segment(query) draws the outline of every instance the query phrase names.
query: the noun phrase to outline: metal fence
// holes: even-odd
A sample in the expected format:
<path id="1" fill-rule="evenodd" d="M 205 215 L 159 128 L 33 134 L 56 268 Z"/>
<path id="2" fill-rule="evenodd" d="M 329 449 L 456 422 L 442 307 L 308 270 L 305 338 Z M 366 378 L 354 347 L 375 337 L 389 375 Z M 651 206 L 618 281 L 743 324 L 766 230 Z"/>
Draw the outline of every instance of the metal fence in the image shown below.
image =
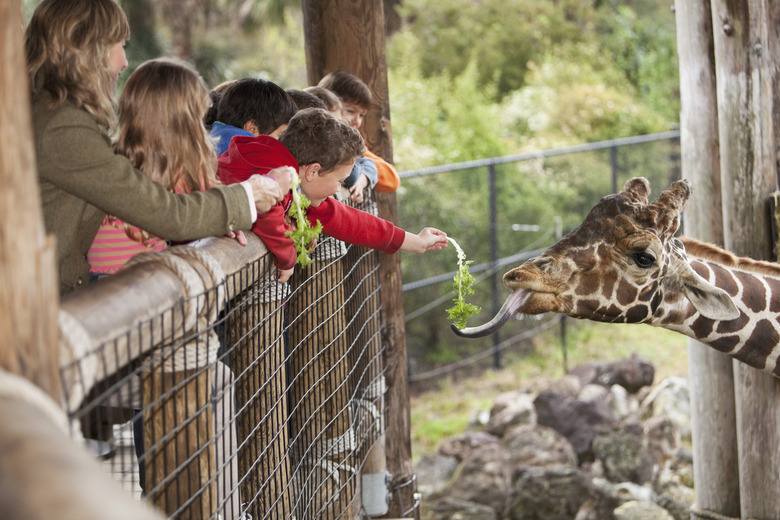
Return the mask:
<path id="1" fill-rule="evenodd" d="M 258 238 L 251 236 L 247 248 L 222 237 L 135 257 L 126 269 L 62 299 L 60 319 L 63 357 L 61 376 L 74 435 L 101 456 L 106 469 L 134 497 L 148 501 L 171 518 L 234 519 L 323 519 L 384 514 L 390 498 L 384 455 L 383 397 L 386 391 L 380 328 L 378 253 L 325 238 L 316 246 L 312 265 L 298 269 L 287 285 L 275 283 L 271 258 Z M 418 504 L 409 504 L 407 514 L 415 517 Z M 371 210 L 375 207 L 370 201 L 360 208 Z"/>
<path id="2" fill-rule="evenodd" d="M 657 191 L 680 178 L 679 130 L 672 131 L 631 137 L 404 171 L 400 173 L 407 197 L 399 195 L 399 213 L 402 227 L 416 225 L 415 219 L 440 227 L 456 238 L 474 263 L 469 270 L 475 277 L 475 293 L 469 300 L 483 308 L 483 313 L 473 321 L 486 321 L 497 312 L 506 293 L 500 277 L 507 270 L 542 252 L 572 227 L 579 224 L 593 205 L 604 195 L 617 192 L 623 182 L 636 175 L 646 176 Z M 531 346 L 529 339 L 560 323 L 560 339 L 565 348 L 565 322 L 552 315 L 539 319 L 513 320 L 500 331 L 487 338 L 462 340 L 451 336 L 444 309 L 451 302 L 454 259 L 445 270 L 435 264 L 441 258 L 427 255 L 404 273 L 404 293 L 411 382 L 427 381 L 470 368 L 478 371 L 487 367 L 502 368 L 505 353 Z M 465 203 L 450 211 L 422 217 L 420 207 L 428 197 L 463 199 L 460 193 L 467 191 L 476 194 L 478 208 Z M 525 214 L 526 220 L 515 220 L 531 197 L 546 197 L 549 207 L 560 207 L 566 214 L 544 219 L 538 214 Z M 544 190 L 529 193 L 521 190 L 523 177 L 546 183 Z M 440 343 L 444 345 L 435 360 L 428 359 Z"/>

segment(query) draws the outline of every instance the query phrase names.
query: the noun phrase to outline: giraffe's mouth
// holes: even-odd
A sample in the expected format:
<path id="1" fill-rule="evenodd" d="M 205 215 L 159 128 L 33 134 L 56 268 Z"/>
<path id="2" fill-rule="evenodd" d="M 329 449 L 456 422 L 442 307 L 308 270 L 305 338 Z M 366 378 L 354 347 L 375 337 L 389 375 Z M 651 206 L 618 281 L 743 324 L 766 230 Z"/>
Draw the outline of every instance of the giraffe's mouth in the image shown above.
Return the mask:
<path id="1" fill-rule="evenodd" d="M 532 292 L 529 288 L 515 291 L 507 298 L 502 307 L 493 319 L 483 325 L 474 327 L 468 327 L 460 329 L 452 323 L 452 329 L 456 335 L 463 337 L 474 338 L 485 336 L 490 334 L 496 331 L 500 328 L 517 312 L 522 309 L 527 302 Z"/>

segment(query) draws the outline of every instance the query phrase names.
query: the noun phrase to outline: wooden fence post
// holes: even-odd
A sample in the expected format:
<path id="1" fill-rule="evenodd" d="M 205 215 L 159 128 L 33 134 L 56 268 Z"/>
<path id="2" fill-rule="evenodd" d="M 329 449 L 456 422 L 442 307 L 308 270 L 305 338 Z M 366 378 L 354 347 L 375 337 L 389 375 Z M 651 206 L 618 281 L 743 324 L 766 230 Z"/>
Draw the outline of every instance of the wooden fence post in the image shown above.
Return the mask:
<path id="1" fill-rule="evenodd" d="M 780 60 L 778 53 L 777 18 L 778 0 L 736 2 L 712 0 L 712 13 L 717 85 L 725 247 L 738 255 L 767 260 L 771 258 L 772 245 L 768 197 L 777 189 L 777 138 L 773 117 L 776 112 L 775 99 L 778 95 L 777 70 Z M 741 363 L 734 364 L 738 440 L 741 517 L 746 518 L 776 518 L 780 509 L 780 474 L 777 470 L 780 462 L 780 381 Z"/>
<path id="2" fill-rule="evenodd" d="M 143 443 L 145 451 L 142 460 L 147 494 L 151 502 L 168 515 L 184 519 L 209 519 L 217 508 L 216 482 L 217 478 L 214 415 L 215 359 L 219 341 L 214 331 L 198 330 L 215 317 L 219 303 L 202 278 L 199 269 L 174 255 L 164 255 L 170 264 L 182 279 L 187 279 L 188 294 L 181 303 L 184 320 L 180 333 L 204 332 L 188 343 L 162 346 L 146 363 L 141 378 L 143 413 Z M 164 256 L 150 253 L 133 258 L 130 263 L 153 261 Z"/>
<path id="3" fill-rule="evenodd" d="M 287 389 L 288 385 L 286 344 L 284 332 L 284 314 L 283 299 L 287 288 L 269 281 L 261 294 L 241 295 L 239 299 L 253 299 L 242 312 L 229 316 L 226 322 L 227 345 L 237 345 L 229 357 L 236 379 L 236 392 L 239 439 L 245 444 L 238 454 L 240 473 L 247 476 L 241 487 L 242 502 L 246 502 L 252 518 L 262 518 L 267 515 L 276 518 L 292 517 L 292 490 L 290 486 L 291 471 L 288 445 L 289 439 Z M 267 276 L 267 268 L 260 273 Z"/>
<path id="4" fill-rule="evenodd" d="M 291 449 L 295 452 L 296 473 L 301 501 L 297 509 L 299 518 L 329 518 L 344 514 L 348 519 L 357 516 L 357 510 L 353 511 L 355 466 L 353 458 L 355 439 L 349 415 L 349 361 L 345 334 L 343 269 L 339 259 L 343 254 L 343 244 L 332 239 L 320 240 L 314 255 L 315 261 L 294 275 L 295 288 L 291 296 L 289 306 L 290 317 L 289 330 L 290 343 Z"/>
<path id="5" fill-rule="evenodd" d="M 390 118 L 383 5 L 381 0 L 319 2 L 315 0 L 303 0 L 303 7 L 307 62 L 307 74 L 310 83 L 316 84 L 326 73 L 340 69 L 349 71 L 360 78 L 370 87 L 373 97 L 372 107 L 367 113 L 361 131 L 370 150 L 392 163 L 392 136 Z M 386 433 L 387 468 L 392 477 L 391 486 L 394 496 L 387 516 L 396 517 L 415 508 L 416 498 L 411 453 L 411 435 L 406 348 L 401 275 L 399 255 L 380 254 L 380 276 L 382 311 L 382 341 L 385 352 L 387 392 Z M 397 206 L 395 193 L 375 193 L 379 216 L 397 223 Z"/>
<path id="6" fill-rule="evenodd" d="M 694 188 L 694 194 L 689 201 L 685 217 L 685 234 L 723 246 L 723 231 L 718 132 L 718 119 L 714 56 L 712 46 L 712 19 L 709 0 L 678 0 L 675 5 L 681 91 L 681 153 L 682 177 L 690 179 Z M 738 474 L 737 440 L 732 363 L 731 358 L 690 338 L 688 344 L 694 475 L 696 494 L 695 509 L 730 516 L 739 516 L 739 481 L 734 476 Z"/>

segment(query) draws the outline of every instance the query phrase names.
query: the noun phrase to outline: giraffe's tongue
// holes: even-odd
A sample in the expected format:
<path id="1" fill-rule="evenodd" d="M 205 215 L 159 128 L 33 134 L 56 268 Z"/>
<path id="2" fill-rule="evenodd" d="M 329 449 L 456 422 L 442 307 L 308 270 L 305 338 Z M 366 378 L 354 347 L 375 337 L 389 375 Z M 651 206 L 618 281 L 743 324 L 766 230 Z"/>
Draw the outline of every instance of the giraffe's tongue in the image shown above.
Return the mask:
<path id="1" fill-rule="evenodd" d="M 515 291 L 507 298 L 502 307 L 493 319 L 487 323 L 476 327 L 467 327 L 461 330 L 453 324 L 451 326 L 456 335 L 463 337 L 475 338 L 488 335 L 496 331 L 506 323 L 510 317 L 524 306 L 531 292 L 529 289 Z"/>

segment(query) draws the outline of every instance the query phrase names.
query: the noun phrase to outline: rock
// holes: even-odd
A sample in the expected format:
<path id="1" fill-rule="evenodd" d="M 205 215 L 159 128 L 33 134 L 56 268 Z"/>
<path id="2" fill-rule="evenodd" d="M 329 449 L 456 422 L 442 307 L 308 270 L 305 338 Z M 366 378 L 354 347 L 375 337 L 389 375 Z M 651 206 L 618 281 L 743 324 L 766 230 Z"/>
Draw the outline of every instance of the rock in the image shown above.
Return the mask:
<path id="1" fill-rule="evenodd" d="M 439 453 L 446 456 L 453 457 L 459 462 L 465 458 L 471 450 L 486 444 L 498 444 L 501 440 L 494 435 L 484 432 L 474 431 L 472 432 L 466 432 L 446 439 L 439 445 Z"/>
<path id="2" fill-rule="evenodd" d="M 443 490 L 456 470 L 459 462 L 455 457 L 439 454 L 432 454 L 424 456 L 414 467 L 417 478 L 418 491 L 425 496 L 430 496 Z"/>
<path id="3" fill-rule="evenodd" d="M 447 486 L 437 497 L 449 496 L 499 509 L 504 507 L 509 491 L 509 484 L 510 468 L 508 462 L 509 456 L 501 444 L 485 444 L 470 451 L 458 467 Z"/>
<path id="4" fill-rule="evenodd" d="M 649 449 L 643 426 L 635 422 L 629 422 L 617 426 L 609 431 L 596 434 L 593 440 L 592 447 L 595 457 L 602 462 L 606 477 L 613 482 L 622 482 L 627 481 L 642 484 L 651 480 L 657 463 Z"/>
<path id="5" fill-rule="evenodd" d="M 547 390 L 573 397 L 575 397 L 581 392 L 583 385 L 579 378 L 568 374 L 559 378 L 551 380 L 548 385 Z"/>
<path id="6" fill-rule="evenodd" d="M 494 398 L 490 411 L 491 416 L 495 415 L 507 408 L 513 405 L 516 401 L 521 400 L 526 396 L 528 396 L 528 392 L 521 390 L 515 390 L 517 391 L 503 392 L 501 393 Z"/>
<path id="7" fill-rule="evenodd" d="M 561 394 L 547 391 L 540 393 L 534 401 L 538 424 L 551 427 L 567 438 L 574 448 L 580 464 L 594 460 L 592 445 L 592 440 L 597 433 L 609 430 L 617 421 L 603 401 L 589 402 L 581 401 L 575 398 Z"/>
<path id="8" fill-rule="evenodd" d="M 668 417 L 662 415 L 653 417 L 645 421 L 644 425 L 648 442 L 648 446 L 659 467 L 657 473 L 664 471 L 671 464 L 680 448 L 681 438 L 678 425 Z"/>
<path id="9" fill-rule="evenodd" d="M 452 497 L 446 497 L 434 502 L 429 509 L 429 515 L 425 517 L 434 520 L 496 520 L 499 518 L 497 512 L 491 507 Z"/>
<path id="10" fill-rule="evenodd" d="M 588 402 L 605 401 L 609 399 L 610 390 L 601 385 L 591 383 L 584 386 L 576 397 L 581 401 Z"/>
<path id="11" fill-rule="evenodd" d="M 583 386 L 594 383 L 609 387 L 616 384 L 623 386 L 630 393 L 636 393 L 643 387 L 652 385 L 654 378 L 654 366 L 647 361 L 637 357 L 633 357 L 608 363 L 581 365 L 571 370 L 569 374 L 579 378 Z"/>
<path id="12" fill-rule="evenodd" d="M 567 439 L 551 428 L 535 424 L 513 426 L 508 430 L 501 441 L 509 457 L 509 463 L 513 469 L 519 466 L 577 466 L 577 456 Z"/>
<path id="13" fill-rule="evenodd" d="M 678 425 L 682 438 L 691 439 L 690 404 L 690 395 L 687 380 L 680 377 L 671 377 L 664 380 L 651 390 L 649 394 L 642 400 L 640 409 L 641 419 L 646 420 L 654 416 L 664 415 L 668 417 Z"/>
<path id="14" fill-rule="evenodd" d="M 692 517 L 690 511 L 694 504 L 695 500 L 695 494 L 693 489 L 682 485 L 667 485 L 663 491 L 655 497 L 654 503 L 662 507 L 676 520 L 688 520 Z"/>
<path id="15" fill-rule="evenodd" d="M 518 469 L 514 476 L 505 516 L 509 520 L 572 520 L 586 504 L 589 511 L 612 511 L 619 503 L 616 498 L 594 484 L 590 475 L 575 468 L 543 468 L 530 467 Z M 611 520 L 611 516 L 602 515 L 600 520 Z"/>
<path id="16" fill-rule="evenodd" d="M 513 395 L 513 401 L 502 403 L 500 406 L 494 405 L 491 411 L 491 416 L 485 428 L 488 433 L 501 437 L 509 427 L 519 424 L 528 424 L 536 422 L 536 414 L 532 396 L 528 394 L 523 393 Z"/>
<path id="17" fill-rule="evenodd" d="M 630 501 L 621 505 L 614 510 L 614 516 L 615 520 L 674 520 L 674 518 L 663 508 L 651 502 Z"/>

